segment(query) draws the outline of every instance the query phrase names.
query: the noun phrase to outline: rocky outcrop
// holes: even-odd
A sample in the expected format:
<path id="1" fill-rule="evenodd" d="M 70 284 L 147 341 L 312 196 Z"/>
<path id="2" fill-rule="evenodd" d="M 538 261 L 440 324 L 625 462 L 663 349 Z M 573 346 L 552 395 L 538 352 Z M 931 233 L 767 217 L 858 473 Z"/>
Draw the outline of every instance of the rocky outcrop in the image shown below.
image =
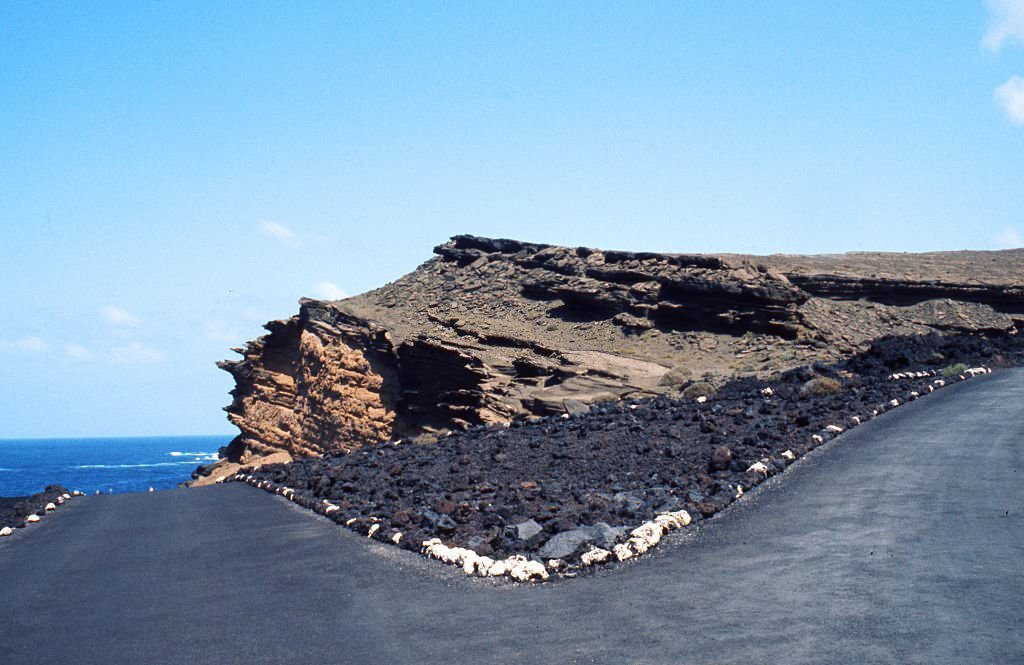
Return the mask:
<path id="1" fill-rule="evenodd" d="M 526 417 L 585 411 L 593 403 L 622 398 L 674 394 L 699 379 L 713 384 L 731 376 L 764 376 L 799 365 L 848 357 L 882 336 L 939 333 L 1007 332 L 1024 323 L 1024 281 L 1017 252 L 928 255 L 915 264 L 912 255 L 845 255 L 838 257 L 768 257 L 677 255 L 561 247 L 511 240 L 458 236 L 434 249 L 436 257 L 394 283 L 345 301 L 302 300 L 296 317 L 267 324 L 269 334 L 237 350 L 242 358 L 220 363 L 237 381 L 227 416 L 241 431 L 214 468 L 198 470 L 199 483 L 211 482 L 244 466 L 258 466 L 262 461 L 352 450 L 368 443 Z M 983 265 L 984 279 L 965 278 L 972 268 L 964 263 Z"/>

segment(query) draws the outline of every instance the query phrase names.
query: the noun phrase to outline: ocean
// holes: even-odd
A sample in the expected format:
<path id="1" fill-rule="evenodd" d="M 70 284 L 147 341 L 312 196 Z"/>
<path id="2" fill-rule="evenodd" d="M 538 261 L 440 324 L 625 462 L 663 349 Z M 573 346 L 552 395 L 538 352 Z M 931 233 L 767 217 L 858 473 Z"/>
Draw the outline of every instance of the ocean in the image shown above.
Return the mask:
<path id="1" fill-rule="evenodd" d="M 232 435 L 211 436 L 142 437 L 134 438 L 30 439 L 0 439 L 0 496 L 21 496 L 41 491 L 48 484 L 60 484 L 71 490 L 80 490 L 89 494 L 135 492 L 172 488 L 189 479 L 196 466 L 216 461 L 218 448 L 229 443 Z"/>

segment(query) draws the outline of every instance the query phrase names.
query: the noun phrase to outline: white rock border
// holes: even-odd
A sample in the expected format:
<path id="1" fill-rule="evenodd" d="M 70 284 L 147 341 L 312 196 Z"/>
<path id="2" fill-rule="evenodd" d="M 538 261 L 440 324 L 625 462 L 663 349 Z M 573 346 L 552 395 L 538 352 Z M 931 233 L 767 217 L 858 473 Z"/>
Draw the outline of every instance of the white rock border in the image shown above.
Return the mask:
<path id="1" fill-rule="evenodd" d="M 693 521 L 688 511 L 661 512 L 653 519 L 633 529 L 625 542 L 616 544 L 611 550 L 593 547 L 581 555 L 581 565 L 567 567 L 561 559 L 549 559 L 546 565 L 522 555 L 513 555 L 503 560 L 479 555 L 467 548 L 446 546 L 438 537 L 421 543 L 420 552 L 425 556 L 462 569 L 466 575 L 480 577 L 507 577 L 518 582 L 543 582 L 550 579 L 549 567 L 552 571 L 564 570 L 571 576 L 575 570 L 606 563 L 613 560 L 621 562 L 643 555 L 658 545 L 666 533 L 688 527 Z M 341 508 L 325 499 L 306 498 L 293 488 L 257 478 L 251 474 L 240 471 L 223 478 L 223 482 L 239 481 L 275 494 L 328 517 Z M 910 391 L 902 401 L 895 398 L 871 411 L 867 416 L 850 416 L 847 427 L 831 424 L 810 437 L 817 445 L 886 412 L 921 397 L 919 391 Z M 748 466 L 747 472 L 754 474 L 750 489 L 774 474 L 768 457 Z M 927 378 L 938 375 L 935 370 L 890 374 L 889 381 Z M 992 372 L 991 368 L 980 366 L 968 369 L 956 377 L 961 381 Z M 369 518 L 370 524 L 366 536 L 372 538 L 381 528 L 377 518 Z M 944 379 L 936 379 L 927 386 L 928 393 L 950 384 Z M 779 455 L 789 465 L 797 460 L 796 454 L 788 448 Z M 403 532 L 395 530 L 386 539 L 397 545 L 403 539 Z M 775 394 L 769 386 L 759 392 L 766 400 Z M 741 498 L 745 491 L 744 484 L 737 484 L 735 499 Z M 345 521 L 345 526 L 351 529 L 361 518 L 352 518 Z M 697 398 L 699 404 L 707 400 Z"/>
<path id="2" fill-rule="evenodd" d="M 46 503 L 42 510 L 45 516 L 57 510 L 58 507 L 62 506 L 74 497 L 86 496 L 84 492 L 75 490 L 57 496 L 53 501 Z M 25 517 L 25 524 L 21 529 L 27 528 L 29 524 L 39 523 L 43 518 L 37 513 L 33 513 Z M 19 529 L 8 525 L 0 528 L 0 537 L 5 537 L 12 536 Z"/>

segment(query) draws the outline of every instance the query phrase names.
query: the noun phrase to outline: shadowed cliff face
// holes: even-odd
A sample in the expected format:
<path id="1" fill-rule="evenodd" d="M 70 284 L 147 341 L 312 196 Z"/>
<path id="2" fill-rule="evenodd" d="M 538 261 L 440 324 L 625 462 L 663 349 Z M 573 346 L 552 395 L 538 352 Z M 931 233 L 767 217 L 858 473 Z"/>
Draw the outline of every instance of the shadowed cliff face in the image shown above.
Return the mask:
<path id="1" fill-rule="evenodd" d="M 228 417 L 241 431 L 208 481 L 235 470 L 231 463 L 257 465 L 264 460 L 354 449 L 367 443 L 439 430 L 581 409 L 594 402 L 675 392 L 692 380 L 768 374 L 815 361 L 832 361 L 864 349 L 873 340 L 886 335 L 1007 331 L 1024 325 L 1024 251 L 917 255 L 855 254 L 832 257 L 687 256 L 560 247 L 459 235 L 435 249 L 436 257 L 390 285 L 340 302 L 302 300 L 298 316 L 267 324 L 269 334 L 238 350 L 243 358 L 219 364 L 237 380 Z M 972 266 L 979 266 L 980 279 L 972 276 Z"/>

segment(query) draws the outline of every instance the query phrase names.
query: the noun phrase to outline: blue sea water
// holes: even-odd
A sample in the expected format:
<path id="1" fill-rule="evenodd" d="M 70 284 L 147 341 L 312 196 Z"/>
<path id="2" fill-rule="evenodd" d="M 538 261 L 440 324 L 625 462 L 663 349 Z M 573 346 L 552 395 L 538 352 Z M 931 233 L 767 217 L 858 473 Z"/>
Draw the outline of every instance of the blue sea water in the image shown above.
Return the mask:
<path id="1" fill-rule="evenodd" d="M 39 439 L 0 439 L 0 496 L 21 496 L 41 491 L 48 484 L 60 484 L 71 490 L 79 490 L 91 494 L 96 492 L 113 493 L 146 491 L 151 487 L 157 490 L 172 488 L 189 479 L 196 466 L 216 461 L 218 448 L 228 444 L 232 436 L 194 436 L 127 438 Z"/>

